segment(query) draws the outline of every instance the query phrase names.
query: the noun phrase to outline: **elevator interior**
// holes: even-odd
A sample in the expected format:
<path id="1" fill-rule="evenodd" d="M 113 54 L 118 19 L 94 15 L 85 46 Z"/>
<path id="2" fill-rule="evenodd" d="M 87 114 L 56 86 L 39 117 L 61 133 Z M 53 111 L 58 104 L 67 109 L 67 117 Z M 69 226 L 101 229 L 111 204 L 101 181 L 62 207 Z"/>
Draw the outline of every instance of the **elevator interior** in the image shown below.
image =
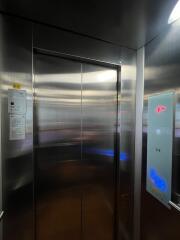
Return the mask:
<path id="1" fill-rule="evenodd" d="M 0 72 L 1 142 L 0 211 L 0 240 L 46 240 L 67 239 L 132 240 L 179 240 L 180 217 L 179 212 L 179 198 L 180 194 L 179 179 L 180 174 L 179 161 L 179 63 L 180 20 L 171 23 L 173 10 L 178 0 L 157 1 L 151 0 L 106 1 L 102 3 L 94 0 L 87 3 L 80 1 L 38 1 L 0 0 Z M 154 150 L 149 147 L 150 125 L 151 121 L 150 110 L 150 98 L 172 94 L 174 103 L 170 112 L 171 128 L 164 131 L 165 140 L 169 140 L 169 146 L 155 148 L 156 154 L 166 152 L 169 157 L 170 165 L 165 169 L 167 156 L 160 158 L 155 162 L 157 169 L 149 174 L 148 163 Z M 21 103 L 25 105 L 22 112 L 12 112 L 9 104 L 16 93 L 24 96 Z M 161 128 L 154 121 L 157 138 L 161 135 Z M 161 107 L 162 113 L 167 114 L 161 101 L 156 107 Z M 168 179 L 159 172 L 164 169 L 168 172 Z M 147 187 L 148 180 L 152 186 L 152 192 Z M 169 197 L 158 199 L 159 195 Z M 152 110 L 152 117 L 156 113 Z"/>
<path id="2" fill-rule="evenodd" d="M 1 32 L 3 37 L 1 44 L 3 62 L 1 69 L 2 130 L 3 206 L 2 236 L 3 240 L 13 238 L 18 240 L 38 238 L 65 238 L 88 239 L 93 236 L 99 238 L 114 239 L 115 235 L 124 233 L 117 231 L 117 222 L 121 220 L 121 226 L 130 236 L 132 232 L 132 217 L 133 205 L 131 195 L 132 189 L 131 168 L 133 156 L 133 122 L 134 114 L 135 58 L 134 51 L 113 46 L 109 48 L 107 44 L 102 44 L 97 40 L 89 39 L 39 24 L 34 25 L 10 16 L 2 16 L 1 17 Z M 26 91 L 25 135 L 22 139 L 11 140 L 10 135 L 10 113 L 8 112 L 9 94 L 12 90 L 16 92 Z M 121 110 L 125 112 L 129 107 L 128 120 L 124 117 L 117 119 Z M 122 134 L 125 142 L 121 141 L 120 147 L 117 132 Z M 121 68 L 119 63 L 122 58 L 127 67 Z M 125 123 L 124 128 L 120 128 L 120 121 Z M 122 201 L 122 205 L 117 208 L 117 201 Z M 122 189 L 118 188 L 120 178 Z M 93 46 L 94 51 L 86 46 Z M 118 105 L 121 96 L 121 107 Z M 34 37 L 32 46 L 32 32 Z M 128 86 L 124 83 L 128 81 Z"/>

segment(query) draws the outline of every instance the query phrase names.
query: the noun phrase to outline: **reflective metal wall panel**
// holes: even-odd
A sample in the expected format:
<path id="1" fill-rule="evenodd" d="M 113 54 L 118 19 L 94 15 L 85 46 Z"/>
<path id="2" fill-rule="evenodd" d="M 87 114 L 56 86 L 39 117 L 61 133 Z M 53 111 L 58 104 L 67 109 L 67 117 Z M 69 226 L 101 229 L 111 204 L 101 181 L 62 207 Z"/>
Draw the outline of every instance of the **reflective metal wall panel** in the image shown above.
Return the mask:
<path id="1" fill-rule="evenodd" d="M 33 162 L 32 153 L 33 149 L 32 122 L 32 72 L 32 28 L 31 24 L 18 19 L 0 15 L 0 57 L 1 59 L 0 68 L 1 90 L 2 106 L 1 125 L 2 129 L 2 152 L 3 174 L 3 209 L 5 212 L 3 219 L 3 240 L 32 240 L 33 238 Z M 25 129 L 25 137 L 21 140 L 10 140 L 9 135 L 9 124 L 10 116 L 8 112 L 8 89 L 17 88 L 17 85 L 19 89 L 26 91 L 26 98 Z"/>
<path id="2" fill-rule="evenodd" d="M 97 239 L 102 240 L 113 240 L 115 211 L 114 207 L 115 175 L 114 142 L 116 130 L 117 90 L 117 71 L 115 70 L 88 64 L 83 64 L 82 69 L 82 130 L 83 128 L 82 137 L 83 141 L 82 150 L 82 160 L 85 167 L 85 177 L 84 182 L 86 182 L 84 197 L 84 221 L 83 232 L 85 240 Z"/>
<path id="3" fill-rule="evenodd" d="M 35 78 L 34 82 L 35 94 L 35 106 L 34 110 L 35 132 L 34 138 L 35 144 L 36 186 L 36 232 L 38 240 L 61 240 L 79 240 L 81 236 L 81 156 L 81 64 L 73 61 L 42 55 L 35 55 L 34 63 L 35 69 Z"/>
<path id="4" fill-rule="evenodd" d="M 36 173 L 36 229 L 37 239 L 41 240 L 58 239 L 89 239 L 112 240 L 114 232 L 115 206 L 115 177 L 114 142 L 116 126 L 117 106 L 117 71 L 113 69 L 82 63 L 60 58 L 47 56 L 40 54 L 36 54 L 34 62 L 35 64 L 35 80 L 34 84 L 35 92 L 35 151 Z"/>
<path id="5" fill-rule="evenodd" d="M 86 65 L 62 59 L 38 56 L 35 60 L 35 90 L 35 106 L 34 111 L 35 135 L 35 162 L 37 181 L 35 198 L 37 196 L 37 237 L 56 239 L 52 232 L 59 233 L 62 239 L 78 239 L 83 236 L 87 238 L 92 235 L 99 238 L 111 239 L 113 235 L 112 223 L 115 219 L 112 215 L 114 206 L 114 162 L 113 157 L 114 151 L 111 133 L 115 134 L 115 116 L 108 113 L 115 111 L 113 96 L 115 96 L 115 80 L 110 80 L 116 71 L 105 67 Z M 2 144 L 4 209 L 6 210 L 3 224 L 4 240 L 14 239 L 21 240 L 33 238 L 33 194 L 32 187 L 33 171 L 32 150 L 33 146 L 32 135 L 32 45 L 31 24 L 11 17 L 3 16 L 0 20 L 1 39 L 0 44 L 0 55 L 2 60 L 0 64 L 2 88 Z M 126 95 L 129 95 L 128 106 L 133 105 L 134 95 L 133 90 L 135 81 L 134 79 L 135 51 L 120 47 L 107 43 L 37 24 L 34 24 L 34 47 L 49 50 L 55 53 L 59 52 L 84 58 L 118 65 L 122 64 L 121 76 L 124 82 L 121 89 L 124 93 L 119 99 L 126 99 Z M 9 124 L 7 108 L 7 89 L 17 87 L 27 91 L 26 139 L 9 141 Z M 126 198 L 126 209 L 120 200 L 121 211 L 118 218 L 123 220 L 125 225 L 130 226 L 131 209 L 129 201 L 132 192 L 127 188 L 122 188 L 122 197 L 125 191 L 129 194 Z M 129 136 L 128 131 L 124 130 L 121 146 L 124 154 L 124 149 L 128 147 L 128 162 L 132 167 L 133 159 L 133 153 L 132 149 L 133 141 L 132 120 L 130 126 L 132 144 L 130 148 L 128 142 Z M 129 174 L 127 178 L 121 177 L 121 184 L 129 185 L 132 181 L 130 175 L 132 168 L 126 168 Z M 59 210 L 62 214 L 60 218 L 55 214 L 47 214 L 46 211 L 49 207 L 49 212 L 53 212 L 56 207 L 56 199 L 59 200 Z M 92 149 L 97 141 L 98 152 L 91 153 L 83 147 L 83 140 L 85 145 Z M 87 109 L 81 105 L 82 97 L 85 104 L 92 113 L 91 120 L 89 123 Z M 125 231 L 120 223 L 120 231 L 123 235 L 132 228 L 128 226 Z M 99 228 L 93 223 L 95 211 L 97 219 L 103 223 L 98 223 Z M 86 92 L 82 95 L 83 86 L 80 82 L 84 79 Z M 41 228 L 49 223 L 50 218 L 53 223 L 50 228 Z M 93 174 L 98 183 L 93 188 Z M 121 172 L 125 170 L 123 162 L 119 174 L 123 176 Z M 126 118 L 119 123 L 126 126 Z M 88 78 L 92 78 L 91 85 L 87 84 Z M 63 220 L 64 224 L 54 224 Z M 84 75 L 81 73 L 84 65 Z M 84 127 L 86 133 L 81 133 Z M 82 160 L 83 154 L 87 160 Z M 59 114 L 63 110 L 64 115 Z M 109 142 L 105 141 L 109 136 Z M 102 229 L 106 230 L 103 235 Z M 126 84 L 129 78 L 130 83 Z M 100 191 L 96 192 L 99 186 Z M 109 98 L 109 103 L 105 105 Z M 79 114 L 83 115 L 82 119 Z M 126 154 L 122 156 L 126 158 Z"/>
<path id="6" fill-rule="evenodd" d="M 114 64 L 121 65 L 121 73 L 119 74 L 119 78 L 122 83 L 119 92 L 119 107 L 122 103 L 122 113 L 119 111 L 119 126 L 118 133 L 122 136 L 118 147 L 122 149 L 122 158 L 128 159 L 125 161 L 120 161 L 119 168 L 119 178 L 120 182 L 118 186 L 119 195 L 117 200 L 119 209 L 117 220 L 119 228 L 119 238 L 124 237 L 126 239 L 132 235 L 133 223 L 132 219 L 133 217 L 133 187 L 134 183 L 133 179 L 134 165 L 134 147 L 135 101 L 136 73 L 136 51 L 129 49 L 112 45 L 107 43 L 73 34 L 69 32 L 61 31 L 58 29 L 45 26 L 38 24 L 34 24 L 34 47 L 40 49 L 45 49 L 58 55 L 58 53 L 63 53 L 68 55 L 79 56 L 88 59 Z M 122 114 L 123 118 L 120 118 Z"/>
<path id="7" fill-rule="evenodd" d="M 1 122 L 1 117 L 0 118 L 0 216 L 3 212 L 2 203 L 2 158 L 1 151 L 2 153 L 1 147 L 2 143 L 1 145 L 1 127 L 2 129 Z M 0 82 L 0 117 L 1 115 L 2 117 L 1 106 L 1 100 L 2 96 L 1 91 L 2 86 Z M 4 216 L 1 216 L 0 219 L 0 239 L 2 239 L 2 217 Z"/>
<path id="8" fill-rule="evenodd" d="M 145 240 L 153 239 L 160 240 L 170 240 L 168 239 L 178 240 L 180 237 L 179 227 L 180 229 L 180 214 L 173 208 L 169 210 L 165 207 L 149 194 L 145 190 L 146 172 L 147 150 L 147 118 L 148 106 L 147 104 L 148 96 L 155 94 L 162 93 L 166 91 L 175 91 L 176 96 L 175 117 L 175 133 L 174 140 L 173 163 L 173 169 L 172 173 L 173 177 L 172 190 L 173 192 L 172 199 L 175 203 L 179 203 L 179 192 L 180 194 L 179 181 L 180 174 L 179 167 L 180 140 L 179 133 L 179 123 L 180 119 L 179 110 L 179 103 L 180 99 L 179 94 L 180 80 L 179 82 L 180 74 L 180 44 L 179 46 L 180 38 L 180 22 L 178 21 L 171 25 L 154 40 L 145 47 L 145 71 L 144 94 L 144 102 L 143 125 L 143 167 L 142 172 L 143 176 L 142 189 L 142 216 L 141 223 L 142 239 Z"/>
<path id="9" fill-rule="evenodd" d="M 136 72 L 136 108 L 135 129 L 135 149 L 134 170 L 134 217 L 133 231 L 134 233 L 134 240 L 139 240 L 140 238 L 140 232 L 141 228 L 140 224 L 141 216 L 141 188 L 142 170 L 141 172 L 142 166 L 142 122 L 144 94 L 144 47 L 137 51 L 137 58 L 136 63 L 137 61 Z"/>
<path id="10" fill-rule="evenodd" d="M 121 81 L 118 98 L 119 102 L 118 127 L 118 134 L 120 135 L 119 148 L 119 172 L 118 195 L 118 215 L 119 234 L 118 232 L 119 239 L 132 239 L 133 231 L 133 209 L 134 201 L 133 203 L 134 179 L 134 150 L 135 112 L 135 98 L 136 76 L 136 54 L 131 51 L 125 51 L 123 54 L 125 61 L 122 62 L 121 73 L 120 77 Z"/>

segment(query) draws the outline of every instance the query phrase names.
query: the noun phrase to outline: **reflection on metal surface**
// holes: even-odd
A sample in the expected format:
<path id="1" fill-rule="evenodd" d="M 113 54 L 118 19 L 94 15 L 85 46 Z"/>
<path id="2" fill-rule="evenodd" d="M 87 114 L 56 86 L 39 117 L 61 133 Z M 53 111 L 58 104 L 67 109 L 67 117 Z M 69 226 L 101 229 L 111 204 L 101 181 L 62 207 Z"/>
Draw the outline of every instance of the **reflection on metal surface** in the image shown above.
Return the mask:
<path id="1" fill-rule="evenodd" d="M 136 96 L 135 127 L 135 149 L 134 170 L 134 204 L 133 209 L 134 207 L 133 216 L 133 239 L 135 240 L 139 240 L 140 238 L 141 226 L 140 227 L 141 215 L 141 181 L 142 175 L 141 171 L 142 167 L 142 120 L 143 108 L 144 86 L 144 47 L 141 48 L 137 50 L 136 67 L 137 68 L 136 73 Z"/>
<path id="2" fill-rule="evenodd" d="M 179 135 L 180 127 L 180 111 L 179 107 L 180 97 L 180 91 L 179 93 L 180 84 L 179 80 L 180 76 L 180 61 L 179 57 L 180 53 L 180 48 L 179 44 L 180 38 L 180 25 L 178 24 L 179 20 L 171 25 L 154 40 L 146 46 L 145 65 L 144 101 L 143 124 L 143 161 L 142 176 L 143 174 L 142 183 L 142 217 L 141 221 L 142 237 L 143 240 L 153 239 L 160 240 L 162 239 L 167 240 L 171 239 L 175 240 L 179 240 L 180 236 L 179 227 L 180 229 L 180 217 L 178 212 L 166 209 L 163 205 L 149 195 L 145 190 L 146 172 L 147 150 L 147 110 L 148 112 L 147 102 L 148 96 L 168 91 L 174 90 L 176 95 L 175 116 L 175 134 L 174 139 L 173 162 L 172 195 L 172 201 L 178 205 L 180 188 L 180 164 L 180 150 L 180 139 Z M 165 190 L 165 186 L 157 172 L 151 174 L 151 175 L 158 186 L 159 186 Z M 157 217 L 153 219 L 153 225 L 151 218 L 155 212 Z M 167 131 L 165 128 L 163 131 Z"/>
<path id="3" fill-rule="evenodd" d="M 2 133 L 1 129 L 2 127 L 1 118 L 3 117 L 0 117 L 0 210 L 1 212 L 3 208 L 2 203 L 2 194 L 3 196 L 2 189 L 2 153 L 1 155 L 2 151 Z M 1 81 L 0 83 L 0 116 L 2 116 L 2 109 L 1 111 L 2 105 L 1 101 L 2 95 L 1 91 L 2 93 L 1 87 L 2 89 Z M 3 238 L 2 233 L 2 222 L 0 218 L 0 239 L 2 239 Z M 1 70 L 1 65 L 0 67 L 0 72 Z"/>
<path id="4" fill-rule="evenodd" d="M 117 91 L 116 89 L 117 77 L 116 71 L 102 67 L 85 64 L 59 58 L 36 54 L 35 57 L 35 84 L 35 152 L 36 170 L 37 224 L 36 229 L 37 235 L 37 239 L 41 240 L 60 239 L 69 240 L 92 239 L 113 240 L 114 204 L 114 140 L 116 117 Z M 99 151 L 106 148 L 111 154 L 99 154 L 96 152 L 92 153 L 92 149 Z"/>
<path id="5" fill-rule="evenodd" d="M 2 113 L 1 117 L 2 125 L 2 145 L 3 191 L 3 209 L 6 213 L 3 218 L 3 240 L 32 240 L 34 235 L 33 230 L 33 160 L 32 156 L 33 148 L 33 137 L 32 114 L 33 110 L 32 97 L 32 43 L 31 39 L 32 33 L 32 25 L 21 20 L 1 15 L 0 18 L 0 34 L 1 38 L 0 45 L 1 60 L 0 69 L 2 108 Z M 18 140 L 10 141 L 9 136 L 8 95 L 8 89 L 12 89 L 15 83 L 21 84 L 21 89 L 27 91 L 26 103 L 27 101 L 26 124 L 26 138 L 23 140 Z"/>
<path id="6" fill-rule="evenodd" d="M 82 68 L 83 72 L 82 79 L 82 112 L 83 120 L 82 124 L 83 130 L 82 135 L 83 139 L 82 154 L 82 161 L 86 168 L 85 175 L 87 176 L 86 181 L 86 189 L 84 195 L 84 209 L 85 213 L 84 220 L 84 239 L 89 240 L 93 239 L 112 240 L 114 232 L 113 231 L 114 216 L 115 212 L 114 207 L 114 172 L 115 168 L 114 151 L 114 142 L 116 118 L 117 94 L 116 83 L 117 85 L 117 74 L 115 70 L 108 70 L 108 75 L 106 68 L 87 64 L 83 64 Z M 91 71 L 95 73 L 92 78 Z M 103 82 L 102 76 L 106 76 L 105 78 Z M 92 94 L 88 95 L 90 91 Z"/>
<path id="7" fill-rule="evenodd" d="M 65 231 L 65 237 L 72 237 L 76 227 L 72 231 L 62 226 L 74 225 L 74 219 L 66 216 L 77 216 L 77 230 L 84 218 L 83 214 L 79 217 L 79 209 L 87 209 L 88 220 L 87 225 L 92 224 L 95 230 L 91 232 L 91 236 L 103 236 L 103 240 L 112 238 L 111 230 L 112 222 L 108 222 L 109 214 L 112 218 L 112 207 L 113 199 L 108 199 L 114 196 L 111 183 L 113 162 L 112 137 L 108 146 L 108 139 L 104 139 L 107 135 L 106 129 L 114 129 L 114 110 L 116 99 L 115 84 L 116 72 L 112 69 L 94 66 L 93 72 L 86 70 L 85 85 L 86 90 L 83 103 L 88 105 L 89 109 L 95 109 L 85 127 L 89 125 L 93 127 L 79 137 L 79 123 L 70 122 L 78 112 L 72 108 L 76 107 L 82 99 L 78 99 L 79 83 L 76 79 L 79 74 L 79 70 L 62 71 L 58 68 L 49 73 L 51 67 L 45 68 L 38 76 L 39 81 L 36 90 L 42 90 L 38 95 L 37 102 L 47 103 L 48 108 L 47 112 L 41 104 L 36 122 L 41 121 L 38 131 L 39 135 L 35 135 L 35 141 L 41 143 L 35 146 L 35 153 L 40 151 L 39 159 L 43 159 L 39 166 L 41 171 L 40 179 L 46 179 L 42 189 L 42 198 L 49 196 L 42 204 L 40 208 L 42 223 L 49 225 L 49 218 L 51 218 L 57 232 Z M 1 53 L 2 61 L 0 66 L 1 70 L 2 93 L 3 101 L 3 144 L 4 182 L 4 206 L 7 211 L 4 220 L 4 240 L 14 239 L 21 240 L 31 240 L 33 236 L 32 215 L 32 178 L 33 174 L 32 151 L 33 144 L 32 137 L 32 67 L 31 24 L 8 17 L 2 17 L 0 26 L 1 36 Z M 120 170 L 122 186 L 128 185 L 121 189 L 122 200 L 120 204 L 122 212 L 120 223 L 124 236 L 128 236 L 131 229 L 131 201 L 132 189 L 128 188 L 132 182 L 131 178 L 133 157 L 133 121 L 133 116 L 134 87 L 135 63 L 134 58 L 135 52 L 116 46 L 76 35 L 51 28 L 35 24 L 34 37 L 34 46 L 72 54 L 101 61 L 119 64 L 123 59 L 122 76 L 123 80 L 122 95 L 118 96 L 124 106 L 121 110 L 122 116 L 122 150 L 120 154 L 121 165 Z M 14 82 L 20 82 L 27 93 L 27 99 L 28 107 L 26 123 L 26 140 L 22 142 L 15 141 L 12 145 L 7 138 L 7 132 L 8 126 L 6 110 L 7 104 L 7 90 L 13 86 Z M 92 155 L 85 153 L 88 160 L 84 165 L 73 159 L 72 155 L 79 160 L 79 142 L 81 142 L 81 153 L 83 153 L 82 140 L 88 145 L 95 145 L 97 137 L 98 148 L 110 151 L 103 156 L 98 154 Z M 84 183 L 86 191 L 78 191 L 73 194 L 70 190 L 62 195 L 58 195 L 54 202 L 50 193 L 55 193 L 58 187 L 63 185 L 54 184 L 60 181 L 65 187 L 77 185 L 79 190 L 79 183 Z M 61 217 L 64 225 L 57 225 L 58 220 L 56 214 L 44 217 L 48 203 L 53 207 L 49 210 L 61 211 Z M 60 108 L 65 105 L 64 114 L 68 108 L 70 116 L 65 114 L 60 122 L 61 115 L 54 109 L 58 109 L 58 104 Z M 102 181 L 97 188 L 91 187 L 89 183 L 93 183 L 94 176 Z M 47 172 L 53 168 L 54 176 L 50 174 L 46 180 Z M 56 168 L 56 164 L 63 164 L 62 171 Z M 53 95 L 59 86 L 64 90 Z M 83 225 L 81 234 L 86 231 L 85 225 Z M 48 232 L 48 228 L 45 228 L 43 238 Z M 66 82 L 72 86 L 67 90 Z M 64 149 L 68 149 L 68 155 L 64 154 Z M 56 200 L 61 199 L 57 208 Z M 48 88 L 49 83 L 54 90 Z M 72 134 L 72 142 L 68 141 Z M 54 235 L 50 235 L 50 239 L 54 239 Z M 103 117 L 98 117 L 99 111 Z M 83 130 L 83 123 L 81 119 L 81 127 Z M 98 89 L 91 88 L 92 84 Z M 54 122 L 53 117 L 59 120 Z M 79 121 L 78 115 L 75 121 Z M 73 206 L 70 198 L 73 198 Z M 109 87 L 105 88 L 107 82 Z M 98 166 L 103 162 L 102 167 Z M 52 105 L 56 105 L 53 110 Z M 53 82 L 57 84 L 52 86 Z M 50 189 L 53 184 L 54 188 Z"/>
<path id="8" fill-rule="evenodd" d="M 136 75 L 136 56 L 133 52 L 129 51 L 127 54 L 127 60 L 121 69 L 121 86 L 119 90 L 119 94 L 118 98 L 119 104 L 119 111 L 118 115 L 119 119 L 118 121 L 119 125 L 120 143 L 119 150 L 120 148 L 119 167 L 119 183 L 118 188 L 119 192 L 118 201 L 118 208 L 119 214 L 118 218 L 119 226 L 119 239 L 128 240 L 132 239 L 133 235 L 133 189 L 134 179 L 133 181 L 134 165 L 134 144 L 135 114 L 135 97 Z M 126 160 L 122 160 L 124 157 Z"/>
<path id="9" fill-rule="evenodd" d="M 53 57 L 49 57 L 42 55 L 35 55 L 34 63 L 35 65 L 35 80 L 34 84 L 35 98 L 35 113 L 35 151 L 36 173 L 36 210 L 37 214 L 36 225 L 37 240 L 63 239 L 68 240 L 72 239 L 77 240 L 81 238 L 81 198 L 82 194 L 81 185 L 81 121 L 81 64 L 74 62 Z"/>
<path id="10" fill-rule="evenodd" d="M 74 80 L 78 77 L 79 73 L 70 73 L 69 72 L 67 81 L 65 81 L 67 74 L 67 73 L 58 74 L 56 73 L 49 73 L 45 74 L 40 74 L 38 82 L 41 83 L 49 83 L 52 81 L 55 83 L 65 83 L 76 84 L 78 83 Z M 111 80 L 113 83 L 112 75 L 114 70 L 105 70 L 102 72 L 95 72 L 97 71 L 86 73 L 88 74 L 88 78 L 90 82 L 88 83 L 95 83 L 98 79 L 98 82 L 102 82 L 106 83 L 106 81 L 110 82 Z"/>
<path id="11" fill-rule="evenodd" d="M 0 214 L 0 221 L 3 219 L 4 211 L 1 211 Z"/>
<path id="12" fill-rule="evenodd" d="M 108 157 L 112 157 L 116 156 L 114 154 L 114 150 L 110 149 L 103 149 L 93 148 L 89 148 L 84 151 L 87 153 L 92 154 L 96 154 L 103 155 Z M 127 153 L 125 152 L 120 152 L 119 160 L 122 161 L 127 161 L 128 159 Z"/>
<path id="13" fill-rule="evenodd" d="M 169 204 L 173 207 L 178 211 L 180 212 L 180 206 L 171 201 L 169 201 Z"/>

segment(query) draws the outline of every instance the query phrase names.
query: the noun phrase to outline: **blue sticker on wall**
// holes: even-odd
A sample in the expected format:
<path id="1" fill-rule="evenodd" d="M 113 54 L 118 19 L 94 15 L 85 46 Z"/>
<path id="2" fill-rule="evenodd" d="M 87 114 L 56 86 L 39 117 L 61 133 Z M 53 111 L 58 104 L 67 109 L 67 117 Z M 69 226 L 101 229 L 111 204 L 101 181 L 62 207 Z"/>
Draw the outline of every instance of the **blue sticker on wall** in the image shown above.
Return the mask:
<path id="1" fill-rule="evenodd" d="M 169 92 L 151 96 L 148 99 L 148 120 L 147 143 L 147 165 L 146 186 L 146 190 L 162 203 L 169 208 L 168 204 L 171 199 L 171 192 L 172 170 L 172 162 L 173 140 L 174 116 L 174 92 Z"/>

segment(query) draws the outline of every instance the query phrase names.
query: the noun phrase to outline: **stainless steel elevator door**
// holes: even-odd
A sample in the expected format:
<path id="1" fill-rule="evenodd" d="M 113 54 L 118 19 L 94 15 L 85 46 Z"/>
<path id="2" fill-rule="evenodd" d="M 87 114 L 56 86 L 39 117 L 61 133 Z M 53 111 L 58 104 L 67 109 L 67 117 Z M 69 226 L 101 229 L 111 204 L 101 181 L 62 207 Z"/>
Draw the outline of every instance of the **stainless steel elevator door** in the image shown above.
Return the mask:
<path id="1" fill-rule="evenodd" d="M 35 76 L 34 87 L 35 97 L 34 101 L 35 125 L 34 137 L 35 145 L 36 185 L 36 230 L 37 240 L 113 240 L 114 229 L 113 225 L 115 216 L 114 212 L 115 180 L 114 140 L 116 125 L 117 91 L 116 87 L 117 83 L 117 74 L 116 70 L 108 68 L 44 55 L 35 54 Z"/>
<path id="2" fill-rule="evenodd" d="M 35 57 L 35 78 L 34 85 L 35 97 L 34 101 L 35 127 L 35 134 L 34 138 L 35 144 L 36 182 L 36 232 L 37 240 L 80 240 L 81 236 L 81 191 L 80 187 L 81 155 L 81 64 L 76 62 L 38 54 Z"/>
<path id="3" fill-rule="evenodd" d="M 86 167 L 87 184 L 84 194 L 84 239 L 87 240 L 113 240 L 114 216 L 115 218 L 114 209 L 114 199 L 115 183 L 114 172 L 115 168 L 114 151 L 114 142 L 116 119 L 117 95 L 117 71 L 103 67 L 87 64 L 83 64 L 82 68 L 83 72 L 82 79 L 82 103 L 83 135 L 82 160 Z"/>

